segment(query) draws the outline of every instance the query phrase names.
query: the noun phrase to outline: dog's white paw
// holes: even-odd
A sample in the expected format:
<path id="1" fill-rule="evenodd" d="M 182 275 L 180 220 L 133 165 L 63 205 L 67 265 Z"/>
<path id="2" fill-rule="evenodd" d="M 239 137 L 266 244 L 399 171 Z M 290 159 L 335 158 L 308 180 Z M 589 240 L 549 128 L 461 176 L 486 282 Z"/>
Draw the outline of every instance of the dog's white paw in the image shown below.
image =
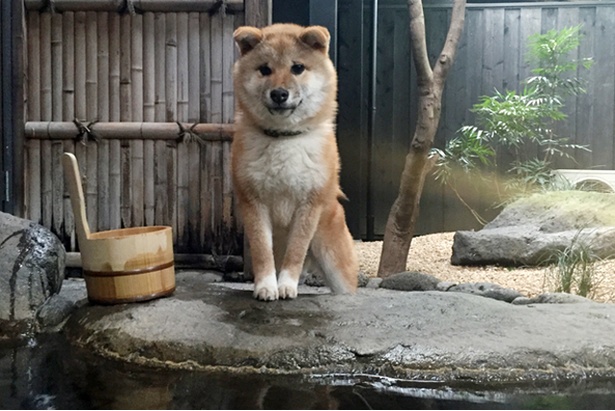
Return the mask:
<path id="1" fill-rule="evenodd" d="M 278 282 L 278 287 L 279 297 L 282 299 L 293 299 L 297 297 L 298 280 L 293 280 L 289 274 L 286 270 L 282 270 L 279 277 Z"/>
<path id="2" fill-rule="evenodd" d="M 266 277 L 260 281 L 255 283 L 254 290 L 253 294 L 256 299 L 264 301 L 273 301 L 278 299 L 278 287 L 276 279 L 275 274 Z"/>

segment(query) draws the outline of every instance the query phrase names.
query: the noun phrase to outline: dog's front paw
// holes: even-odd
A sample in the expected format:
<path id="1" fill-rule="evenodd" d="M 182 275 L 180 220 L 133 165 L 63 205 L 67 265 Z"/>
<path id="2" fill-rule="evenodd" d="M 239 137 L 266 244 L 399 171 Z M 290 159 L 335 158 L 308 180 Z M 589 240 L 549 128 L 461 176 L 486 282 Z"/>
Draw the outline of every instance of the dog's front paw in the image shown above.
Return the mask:
<path id="1" fill-rule="evenodd" d="M 292 279 L 288 272 L 284 270 L 280 274 L 278 281 L 278 287 L 279 297 L 282 299 L 293 299 L 297 297 L 297 293 L 298 281 Z"/>
<path id="2" fill-rule="evenodd" d="M 276 279 L 275 274 L 267 277 L 254 284 L 254 292 L 253 294 L 256 299 L 264 301 L 273 301 L 278 299 L 278 288 Z"/>

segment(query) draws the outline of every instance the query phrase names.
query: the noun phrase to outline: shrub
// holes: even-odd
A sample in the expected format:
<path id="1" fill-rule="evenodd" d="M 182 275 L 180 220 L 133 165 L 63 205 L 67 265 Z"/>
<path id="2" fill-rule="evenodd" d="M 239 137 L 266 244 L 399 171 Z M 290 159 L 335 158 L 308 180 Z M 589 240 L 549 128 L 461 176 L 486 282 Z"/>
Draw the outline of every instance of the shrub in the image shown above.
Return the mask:
<path id="1" fill-rule="evenodd" d="M 567 137 L 558 136 L 554 130 L 556 123 L 567 118 L 562 111 L 565 97 L 585 93 L 582 80 L 569 74 L 581 66 L 590 68 L 592 59 L 575 60 L 569 58 L 570 52 L 578 48 L 581 36 L 580 25 L 558 31 L 552 30 L 546 33 L 529 36 L 529 61 L 538 66 L 532 70 L 533 75 L 525 80 L 523 90 L 519 92 L 509 90 L 502 92 L 495 90 L 494 95 L 481 97 L 471 110 L 476 114 L 476 124 L 463 126 L 454 138 L 448 142 L 444 150 L 434 149 L 434 154 L 439 156 L 435 173 L 437 179 L 448 185 L 480 222 L 480 216 L 468 206 L 463 197 L 455 188 L 460 170 L 462 174 L 479 173 L 491 180 L 500 198 L 499 204 L 517 196 L 543 189 L 551 189 L 554 183 L 553 160 L 558 156 L 570 158 L 573 149 L 590 151 L 586 146 L 570 143 Z M 502 150 L 508 150 L 515 157 L 508 171 L 514 177 L 501 186 L 494 170 L 498 170 L 497 157 Z M 528 156 L 528 146 L 537 146 L 540 156 Z"/>

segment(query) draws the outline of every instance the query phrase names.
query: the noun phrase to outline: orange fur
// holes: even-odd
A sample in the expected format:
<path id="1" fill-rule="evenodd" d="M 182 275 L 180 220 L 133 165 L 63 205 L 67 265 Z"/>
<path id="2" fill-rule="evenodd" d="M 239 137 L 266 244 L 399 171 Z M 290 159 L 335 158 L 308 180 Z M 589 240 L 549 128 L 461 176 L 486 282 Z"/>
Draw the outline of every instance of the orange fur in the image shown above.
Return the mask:
<path id="1" fill-rule="evenodd" d="M 339 158 L 334 129 L 336 110 L 337 79 L 335 70 L 328 56 L 329 34 L 325 28 L 317 26 L 304 27 L 288 24 L 277 24 L 264 28 L 240 27 L 233 34 L 241 54 L 233 69 L 237 108 L 235 137 L 232 147 L 232 173 L 234 186 L 251 250 L 255 284 L 254 297 L 263 300 L 296 297 L 299 277 L 308 265 L 322 272 L 329 286 L 337 293 L 354 292 L 357 285 L 358 263 L 353 241 L 345 222 L 344 210 L 337 199 L 343 194 L 339 186 Z"/>

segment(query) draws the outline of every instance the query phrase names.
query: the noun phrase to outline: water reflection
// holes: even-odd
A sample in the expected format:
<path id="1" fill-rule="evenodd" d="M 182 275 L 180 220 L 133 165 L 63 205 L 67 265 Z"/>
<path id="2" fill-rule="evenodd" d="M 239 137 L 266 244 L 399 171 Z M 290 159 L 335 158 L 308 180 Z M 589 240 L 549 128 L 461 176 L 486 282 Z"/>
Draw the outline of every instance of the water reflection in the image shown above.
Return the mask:
<path id="1" fill-rule="evenodd" d="M 560 387 L 558 394 L 545 394 L 544 390 L 501 386 L 499 390 L 463 389 L 428 383 L 412 382 L 365 375 L 315 375 L 308 377 L 243 375 L 165 370 L 132 366 L 122 363 L 104 360 L 87 354 L 70 346 L 57 334 L 28 341 L 14 342 L 0 341 L 0 407 L 4 409 L 283 409 L 602 409 L 615 407 L 615 388 L 611 380 L 591 385 L 585 381 Z"/>

